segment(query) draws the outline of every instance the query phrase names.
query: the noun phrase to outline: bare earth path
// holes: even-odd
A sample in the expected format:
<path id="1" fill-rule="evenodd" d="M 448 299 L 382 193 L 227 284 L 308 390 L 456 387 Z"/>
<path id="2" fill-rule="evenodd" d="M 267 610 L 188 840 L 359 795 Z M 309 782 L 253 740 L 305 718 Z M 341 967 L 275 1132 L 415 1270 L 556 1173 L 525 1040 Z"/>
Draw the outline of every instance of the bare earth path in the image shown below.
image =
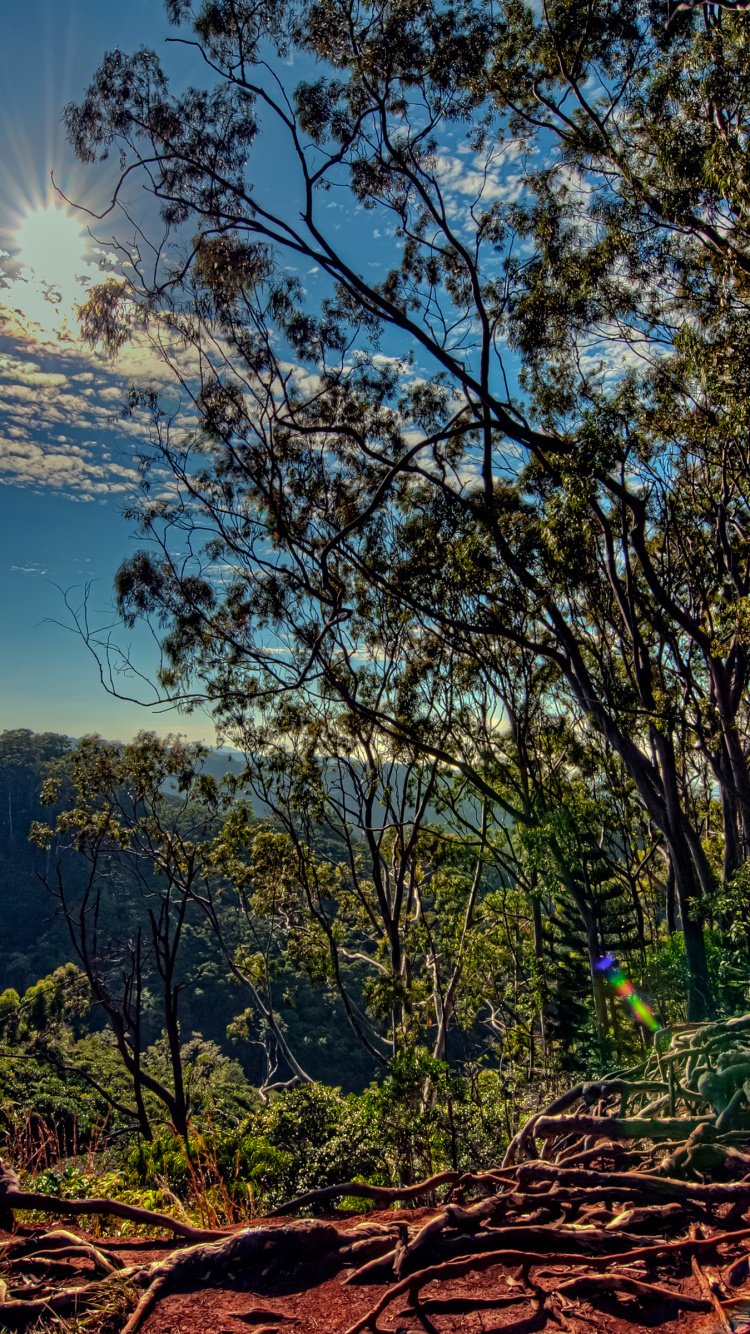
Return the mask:
<path id="1" fill-rule="evenodd" d="M 380 1317 L 377 1328 L 385 1334 L 415 1334 L 427 1330 L 468 1334 L 533 1334 L 547 1327 L 579 1334 L 598 1330 L 618 1334 L 725 1334 L 716 1314 L 672 1309 L 669 1303 L 655 1303 L 646 1308 L 636 1298 L 605 1292 L 588 1301 L 540 1306 L 536 1293 L 529 1293 L 527 1302 L 508 1304 L 524 1285 L 516 1268 L 495 1265 L 491 1270 L 423 1288 L 419 1312 L 410 1309 L 407 1300 L 397 1301 Z M 164 1296 L 142 1327 L 144 1334 L 267 1334 L 274 1330 L 296 1334 L 344 1334 L 383 1295 L 383 1284 L 347 1285 L 347 1271 L 330 1266 L 306 1266 L 286 1280 L 277 1276 L 250 1289 L 241 1281 L 212 1284 L 193 1290 L 174 1291 Z M 59 1224 L 108 1255 L 117 1257 L 127 1266 L 159 1261 L 175 1251 L 174 1239 L 97 1239 L 81 1228 Z M 414 1229 L 439 1215 L 437 1209 L 385 1210 L 369 1214 L 366 1221 L 388 1225 L 401 1220 Z M 750 1334 L 750 1278 L 744 1295 L 741 1288 L 728 1311 L 729 1327 L 739 1334 Z M 549 1263 L 533 1271 L 534 1285 L 551 1294 L 571 1276 L 566 1268 Z M 680 1289 L 687 1294 L 700 1299 L 701 1288 L 688 1263 L 681 1274 Z M 363 1220 L 332 1213 L 327 1217 L 339 1228 L 353 1229 Z M 85 1260 L 75 1263 L 81 1281 L 92 1276 Z M 279 1228 L 295 1221 L 290 1217 L 273 1220 Z M 746 1244 L 734 1253 L 750 1252 L 750 1236 Z M 0 1246 L 11 1239 L 9 1234 L 0 1232 Z"/>

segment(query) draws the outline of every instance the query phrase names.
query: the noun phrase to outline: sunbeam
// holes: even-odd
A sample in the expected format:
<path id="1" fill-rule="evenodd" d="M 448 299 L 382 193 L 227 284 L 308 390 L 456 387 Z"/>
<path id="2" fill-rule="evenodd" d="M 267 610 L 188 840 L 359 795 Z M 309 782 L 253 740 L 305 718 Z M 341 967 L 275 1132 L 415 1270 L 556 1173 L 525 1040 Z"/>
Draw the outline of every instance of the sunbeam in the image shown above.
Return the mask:
<path id="1" fill-rule="evenodd" d="M 22 218 L 12 236 L 12 250 L 4 256 L 4 289 L 1 299 L 7 310 L 28 325 L 35 325 L 47 333 L 59 330 L 70 321 L 92 275 L 87 269 L 92 260 L 86 256 L 88 237 L 78 218 L 54 202 L 46 206 L 29 210 Z"/>

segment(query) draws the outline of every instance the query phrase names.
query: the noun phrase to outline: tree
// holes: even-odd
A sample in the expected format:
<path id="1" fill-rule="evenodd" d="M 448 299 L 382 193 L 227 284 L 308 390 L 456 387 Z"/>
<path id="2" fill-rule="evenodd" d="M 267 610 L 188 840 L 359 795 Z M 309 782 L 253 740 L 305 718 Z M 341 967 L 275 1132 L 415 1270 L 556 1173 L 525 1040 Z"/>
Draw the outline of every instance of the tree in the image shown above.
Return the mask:
<path id="1" fill-rule="evenodd" d="M 432 1030 L 437 1050 L 442 1055 L 462 965 L 461 961 L 481 898 L 487 819 L 451 821 L 441 799 L 451 781 L 439 762 L 395 747 L 356 710 L 343 710 L 334 699 L 311 715 L 302 693 L 296 701 L 288 694 L 277 708 L 267 708 L 243 723 L 242 740 L 247 765 L 241 781 L 272 815 L 278 830 L 254 840 L 252 913 L 275 912 L 282 918 L 287 956 L 313 978 L 325 978 L 337 990 L 354 1033 L 380 1064 Z M 430 930 L 453 896 L 464 902 L 463 922 L 446 957 L 440 959 Z M 357 677 L 361 689 L 373 696 L 381 692 L 394 667 L 394 651 Z M 281 855 L 287 862 L 287 892 L 279 894 L 281 879 L 273 862 Z M 263 884 L 255 867 L 271 853 Z M 440 728 L 440 703 L 435 704 L 433 727 Z"/>
<path id="2" fill-rule="evenodd" d="M 4 828 L 7 844 L 25 840 L 32 818 L 41 814 L 39 797 L 44 781 L 56 778 L 62 783 L 65 776 L 65 761 L 71 749 L 69 739 L 54 733 L 34 733 L 26 728 L 3 732 L 0 737 L 0 828 Z"/>
<path id="3" fill-rule="evenodd" d="M 147 1095 L 164 1106 L 179 1135 L 187 1139 L 190 1104 L 179 1019 L 180 995 L 200 980 L 206 963 L 186 960 L 186 942 L 202 916 L 193 895 L 202 872 L 201 845 L 214 831 L 217 820 L 217 785 L 199 772 L 204 752 L 173 737 L 162 742 L 152 733 L 140 733 L 130 745 L 103 742 L 99 737 L 83 738 L 72 755 L 75 805 L 58 814 L 54 830 L 38 821 L 32 828 L 32 838 L 46 846 L 55 838 L 73 847 L 89 864 L 84 884 L 69 884 L 60 863 L 45 881 L 66 923 L 75 956 L 111 1028 L 119 1056 L 131 1080 L 134 1106 L 131 1112 L 144 1138 L 152 1138 Z M 155 1015 L 163 1028 L 165 1068 L 157 1072 L 147 1049 Z M 58 800 L 58 785 L 52 779 L 44 792 L 50 805 Z"/>
<path id="4" fill-rule="evenodd" d="M 268 695 L 306 687 L 311 708 L 325 691 L 399 741 L 459 767 L 483 797 L 497 799 L 469 742 L 438 746 L 421 725 L 418 685 L 440 669 L 459 673 L 487 655 L 510 662 L 520 650 L 547 667 L 547 702 L 601 735 L 622 763 L 666 849 L 679 903 L 690 979 L 689 1017 L 700 1018 L 713 1008 L 700 908 L 715 882 L 696 819 L 690 752 L 697 745 L 721 792 L 725 872 L 746 858 L 749 785 L 744 713 L 747 676 L 746 289 L 750 268 L 743 145 L 747 114 L 748 62 L 745 13 L 679 8 L 668 23 L 634 5 L 558 0 L 540 13 L 516 0 L 494 6 L 342 2 L 190 5 L 169 0 L 170 19 L 188 27 L 214 83 L 175 95 L 154 53 L 108 54 L 82 104 L 65 112 L 69 133 L 82 159 L 122 151 L 124 180 L 141 167 L 176 243 L 150 278 L 131 248 L 125 275 L 95 289 L 83 311 L 85 332 L 115 349 L 138 327 L 149 329 L 167 359 L 171 336 L 197 353 L 199 380 L 181 380 L 202 415 L 202 436 L 174 438 L 157 402 L 134 395 L 131 407 L 149 409 L 157 452 L 181 485 L 173 503 L 145 495 L 139 518 L 153 544 L 120 570 L 117 595 L 125 619 L 151 613 L 166 621 L 164 688 L 171 698 L 208 698 L 226 720 L 249 714 Z M 327 222 L 324 201 L 328 190 L 345 192 L 400 244 L 400 262 L 372 278 Z M 412 619 L 410 651 L 385 697 L 362 698 L 351 662 L 389 636 L 398 617 Z M 260 127 L 280 136 L 302 205 L 289 205 L 250 186 L 253 145 Z M 465 134 L 475 194 L 455 198 L 441 137 Z M 301 256 L 329 276 L 331 289 L 316 309 L 284 266 Z M 211 538 L 191 562 L 172 557 L 174 535 L 200 529 Z M 319 69 L 292 88 L 277 57 L 292 49 Z"/>

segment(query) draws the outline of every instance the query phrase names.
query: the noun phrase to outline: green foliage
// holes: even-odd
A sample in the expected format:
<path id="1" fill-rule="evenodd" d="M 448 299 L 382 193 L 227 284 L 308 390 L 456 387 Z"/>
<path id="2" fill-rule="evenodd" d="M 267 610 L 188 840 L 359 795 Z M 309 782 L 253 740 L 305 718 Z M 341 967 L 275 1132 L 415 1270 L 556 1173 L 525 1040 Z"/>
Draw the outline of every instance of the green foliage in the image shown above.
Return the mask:
<path id="1" fill-rule="evenodd" d="M 676 932 L 649 953 L 646 964 L 642 971 L 641 980 L 654 1011 L 663 1027 L 670 1023 L 684 1021 L 686 1009 L 688 982 L 688 973 L 682 933 Z"/>
<path id="2" fill-rule="evenodd" d="M 750 60 L 745 12 L 676 10 L 667 22 L 647 5 L 509 0 L 434 10 L 425 0 L 349 7 L 292 0 L 283 13 L 263 4 L 239 21 L 230 0 L 170 6 L 171 19 L 204 51 L 210 86 L 185 92 L 153 51 L 110 54 L 65 122 L 78 155 L 90 163 L 119 146 L 124 173 L 141 171 L 176 239 L 187 226 L 200 233 L 179 276 L 163 253 L 164 272 L 97 287 L 82 312 L 86 335 L 116 349 L 131 327 L 169 326 L 222 348 L 201 383 L 199 463 L 165 445 L 161 407 L 152 394 L 133 404 L 178 489 L 173 503 L 154 503 L 147 477 L 138 513 L 145 543 L 116 576 L 122 618 L 152 617 L 162 635 L 167 683 L 193 706 L 197 689 L 251 757 L 265 751 L 277 777 L 296 770 L 286 795 L 298 814 L 327 764 L 383 756 L 426 769 L 437 754 L 482 799 L 527 832 L 526 866 L 577 905 L 591 967 L 598 948 L 654 948 L 661 923 L 645 911 L 637 857 L 658 846 L 674 877 L 694 1019 L 717 1005 L 698 904 L 750 854 L 748 567 L 748 242 L 746 141 Z M 368 939 L 370 1008 L 395 1047 L 424 1040 L 427 970 L 405 966 L 395 941 L 408 935 L 400 910 L 383 924 L 380 958 Z M 310 861 L 284 945 L 295 966 L 339 983 L 336 933 L 345 915 L 325 911 L 325 870 Z M 284 137 L 300 191 L 308 187 L 309 157 L 319 163 L 308 211 L 292 222 L 277 191 L 271 212 L 246 206 L 259 183 L 252 157 L 259 129 Z M 397 243 L 356 271 L 320 201 L 333 186 Z M 302 255 L 317 267 L 322 243 L 330 286 L 318 298 L 288 273 Z M 378 857 L 369 849 L 373 894 L 360 876 L 360 907 L 390 917 L 398 897 L 379 896 Z M 318 61 L 318 77 L 298 83 L 270 51 Z M 607 1005 L 590 972 L 598 1038 L 608 1036 Z M 189 527 L 195 560 L 171 559 L 170 542 Z M 436 148 L 443 128 L 463 146 L 454 160 Z M 484 182 L 475 200 L 455 180 Z M 164 139 L 163 124 L 183 127 L 177 139 Z M 288 380 L 289 357 L 305 372 Z"/>
<path id="3" fill-rule="evenodd" d="M 281 1198 L 292 1196 L 320 1186 L 358 1178 L 382 1182 L 387 1171 L 387 1160 L 377 1139 L 375 1127 L 364 1111 L 362 1099 L 354 1095 L 343 1096 L 339 1090 L 313 1084 L 272 1095 L 266 1108 L 255 1113 L 251 1123 L 254 1134 L 261 1137 L 282 1157 L 285 1164 L 284 1174 L 275 1185 L 276 1192 L 281 1191 Z"/>
<path id="4" fill-rule="evenodd" d="M 0 1031 L 5 1042 L 32 1044 L 36 1041 L 47 1040 L 87 1015 L 91 1007 L 91 992 L 85 975 L 71 962 L 29 988 L 21 999 L 14 989 L 6 989 L 0 996 Z"/>
<path id="5" fill-rule="evenodd" d="M 257 1106 L 237 1127 L 220 1129 L 209 1119 L 191 1136 L 187 1146 L 166 1131 L 129 1152 L 118 1189 L 141 1191 L 169 1188 L 191 1207 L 208 1192 L 224 1192 L 228 1207 L 260 1212 L 304 1192 L 350 1179 L 384 1185 L 408 1183 L 456 1164 L 466 1169 L 492 1165 L 518 1123 L 512 1093 L 493 1072 L 476 1070 L 469 1080 L 450 1076 L 447 1067 L 422 1051 L 400 1058 L 383 1081 L 360 1095 L 342 1095 L 340 1091 L 316 1083 L 270 1095 L 267 1106 Z M 339 1204 L 339 1208 L 364 1208 L 361 1202 Z"/>
<path id="6" fill-rule="evenodd" d="M 60 904 L 115 1041 L 71 1033 L 78 1018 L 63 982 L 0 998 L 8 1040 L 102 1059 L 110 1089 L 147 1140 L 158 1103 L 163 1124 L 129 1166 L 144 1190 L 162 1173 L 182 1189 L 221 1189 L 271 1199 L 346 1175 L 409 1180 L 448 1162 L 477 1167 L 560 1076 L 597 1074 L 642 1052 L 646 1041 L 596 965 L 613 951 L 663 1023 L 729 1012 L 748 1004 L 750 871 L 750 490 L 748 483 L 750 16 L 703 6 L 663 16 L 631 1 L 433 5 L 417 0 L 372 5 L 173 3 L 169 16 L 203 52 L 210 88 L 173 85 L 155 52 L 111 53 L 65 121 L 78 155 L 90 163 L 112 151 L 155 192 L 167 231 L 152 282 L 135 271 L 95 289 L 82 311 L 85 335 L 115 351 L 136 329 L 161 339 L 164 324 L 203 354 L 198 437 L 174 447 L 156 394 L 133 392 L 128 410 L 154 441 L 150 459 L 174 478 L 174 490 L 154 501 L 147 461 L 138 516 L 145 545 L 117 573 L 116 601 L 125 625 L 150 617 L 162 639 L 161 685 L 192 709 L 201 694 L 247 761 L 231 785 L 204 774 L 205 752 L 144 733 L 126 747 L 86 738 L 75 750 L 7 733 L 0 771 L 21 784 L 17 755 L 26 743 L 56 818 L 33 826 L 41 848 L 62 842 L 96 874 L 60 882 Z M 244 1054 L 262 1053 L 259 1107 L 217 1043 L 184 1039 L 189 993 L 224 987 L 228 975 L 244 994 L 224 1023 Z M 399 252 L 354 268 L 319 202 L 332 187 L 394 240 Z M 380 1078 L 359 1097 L 310 1081 L 307 1054 L 328 1043 L 342 1066 L 344 1021 Z M 310 204 L 300 218 L 271 187 L 256 210 L 254 144 L 260 130 L 286 136 L 289 168 Z M 289 270 L 303 258 L 318 266 L 322 245 L 329 287 L 318 301 Z M 92 895 L 104 926 L 96 959 L 82 946 Z M 293 84 L 294 52 L 320 66 L 315 80 Z M 461 141 L 465 170 L 437 147 L 444 130 Z M 476 199 L 450 183 L 458 177 L 488 184 Z M 165 1137 L 165 1120 L 179 1124 L 184 1149 Z M 311 1037 L 313 1004 L 327 1016 Z M 176 270 L 169 239 L 189 261 Z"/>
<path id="7" fill-rule="evenodd" d="M 447 1167 L 476 1168 L 489 1165 L 502 1152 L 506 1133 L 512 1121 L 507 1086 L 493 1071 L 474 1071 L 470 1079 L 452 1076 L 447 1063 L 433 1059 L 425 1049 L 418 1049 L 404 1053 L 390 1064 L 389 1071 L 381 1085 L 366 1092 L 362 1099 L 366 1117 L 373 1125 L 377 1141 L 382 1144 L 392 1177 L 402 1182 L 410 1182 L 424 1178 Z"/>

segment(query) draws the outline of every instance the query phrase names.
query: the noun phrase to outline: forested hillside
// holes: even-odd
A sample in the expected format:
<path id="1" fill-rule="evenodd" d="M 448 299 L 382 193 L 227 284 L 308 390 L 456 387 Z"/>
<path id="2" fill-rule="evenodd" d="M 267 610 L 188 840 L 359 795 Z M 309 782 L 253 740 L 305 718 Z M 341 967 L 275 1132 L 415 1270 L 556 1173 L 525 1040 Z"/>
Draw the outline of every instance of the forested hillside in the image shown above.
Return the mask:
<path id="1" fill-rule="evenodd" d="M 480 1068 L 497 1071 L 511 1100 L 533 1098 L 562 1078 L 607 1071 L 642 1048 L 652 1029 L 686 1019 L 690 978 L 669 862 L 658 836 L 644 821 L 624 775 L 610 762 L 600 773 L 558 726 L 544 736 L 549 790 L 533 831 L 475 797 L 450 767 L 325 755 L 325 735 L 317 733 L 318 752 L 256 751 L 227 764 L 201 748 L 144 734 L 128 745 L 20 731 L 2 734 L 3 891 L 6 908 L 5 997 L 24 992 L 65 965 L 74 965 L 89 990 L 84 1029 L 103 1036 L 109 1023 L 121 1028 L 122 1055 L 166 1041 L 204 1040 L 238 1064 L 253 1085 L 315 1080 L 357 1091 L 407 1051 L 447 1062 L 457 1074 Z M 741 1010 L 750 986 L 743 870 L 708 898 L 702 929 L 715 1014 Z M 631 979 L 646 1005 L 637 1014 L 623 999 L 624 978 Z M 718 802 L 705 790 L 705 827 L 718 817 Z"/>
<path id="2" fill-rule="evenodd" d="M 70 749 L 69 739 L 55 734 L 35 734 L 25 729 L 3 733 L 0 742 L 0 868 L 5 936 L 2 964 L 2 985 L 24 989 L 67 958 L 66 947 L 54 922 L 54 907 L 38 877 L 49 867 L 49 859 L 31 844 L 29 836 L 32 821 L 41 818 L 44 812 L 41 802 L 42 785 L 46 778 L 65 770 L 65 758 Z"/>
<path id="3" fill-rule="evenodd" d="M 58 868 L 64 882 L 80 895 L 86 883 L 87 866 L 62 839 L 41 848 L 29 838 L 33 822 L 51 819 L 72 793 L 73 760 L 78 742 L 62 736 L 18 730 L 0 735 L 0 876 L 5 934 L 0 976 L 0 991 L 10 988 L 22 993 L 68 962 L 80 964 L 55 890 Z M 196 1032 L 239 1063 L 253 1082 L 261 1082 L 263 1063 L 251 1043 L 226 1031 L 244 1007 L 239 988 L 231 983 L 210 928 L 196 920 L 185 949 L 182 970 L 197 977 L 181 996 L 180 1025 L 187 1039 Z M 301 976 L 279 977 L 279 1009 L 295 1034 L 315 1077 L 348 1089 L 363 1087 L 372 1074 L 371 1064 L 348 1034 L 334 1000 L 325 997 Z M 115 951 L 125 952 L 144 919 L 141 908 L 123 885 L 104 907 L 103 924 Z M 201 772 L 223 775 L 228 767 L 224 757 L 208 753 L 201 757 Z M 144 1030 L 148 1043 L 158 1040 L 162 1029 L 158 1015 L 148 1019 Z M 95 1008 L 88 1015 L 87 1026 L 101 1030 L 106 1017 Z M 51 807 L 41 804 L 46 783 L 55 784 L 57 798 Z M 171 784 L 167 781 L 165 791 L 167 802 Z"/>

